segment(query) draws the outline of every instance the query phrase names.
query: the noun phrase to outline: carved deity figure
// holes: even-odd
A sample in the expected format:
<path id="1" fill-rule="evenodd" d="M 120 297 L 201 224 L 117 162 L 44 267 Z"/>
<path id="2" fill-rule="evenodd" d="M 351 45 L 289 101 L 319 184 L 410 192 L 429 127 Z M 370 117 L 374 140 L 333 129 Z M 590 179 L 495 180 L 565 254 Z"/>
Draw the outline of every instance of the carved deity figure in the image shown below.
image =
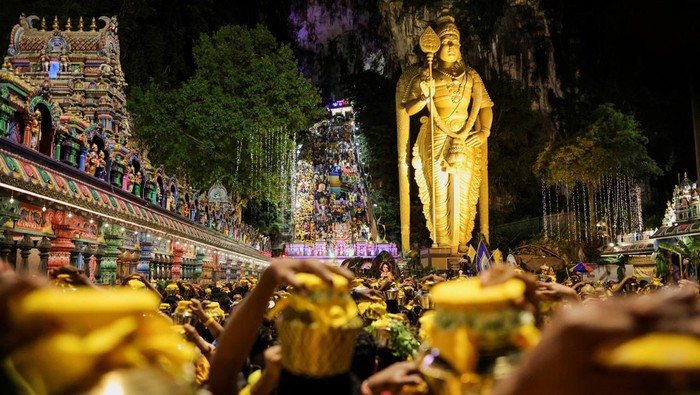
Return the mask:
<path id="1" fill-rule="evenodd" d="M 478 73 L 464 63 L 460 50 L 460 33 L 449 10 L 443 9 L 438 19 L 436 31 L 428 30 L 431 39 L 423 49 L 428 56 L 428 65 L 414 65 L 407 69 L 398 81 L 396 93 L 402 236 L 403 250 L 410 251 L 409 234 L 409 189 L 408 170 L 410 117 L 427 107 L 430 116 L 421 118 L 422 124 L 413 149 L 412 163 L 428 228 L 435 246 L 451 248 L 451 253 L 466 252 L 474 225 L 477 201 L 479 204 L 481 230 L 488 238 L 488 210 L 486 204 L 488 200 L 486 180 L 487 150 L 486 143 L 493 120 L 492 108 L 493 104 Z M 435 62 L 431 52 L 437 50 Z"/>
<path id="2" fill-rule="evenodd" d="M 98 157 L 96 165 L 96 170 L 95 174 L 96 176 L 101 178 L 103 177 L 106 163 L 104 151 L 99 151 Z"/>
<path id="3" fill-rule="evenodd" d="M 127 188 L 128 192 L 133 193 L 135 181 L 136 179 L 134 166 L 133 165 L 129 167 L 129 172 L 127 177 L 128 181 L 128 185 Z"/>
<path id="4" fill-rule="evenodd" d="M 182 216 L 187 217 L 185 218 L 190 218 L 190 212 L 189 203 L 188 205 L 187 201 L 183 201 L 182 208 L 182 213 L 181 211 Z"/>
<path id="5" fill-rule="evenodd" d="M 43 72 L 48 73 L 49 69 L 49 58 L 46 54 L 42 53 L 40 56 L 39 61 L 41 63 L 42 69 Z"/>
<path id="6" fill-rule="evenodd" d="M 672 201 L 667 201 L 667 207 L 665 213 L 665 214 L 662 225 L 665 226 L 673 226 L 676 221 L 675 209 L 674 208 L 671 202 Z"/>
<path id="7" fill-rule="evenodd" d="M 90 151 L 88 152 L 86 160 L 87 166 L 87 172 L 91 175 L 95 175 L 97 167 L 99 160 L 98 148 L 96 144 L 93 144 Z"/>
<path id="8" fill-rule="evenodd" d="M 173 201 L 173 197 L 172 193 L 168 192 L 167 194 L 166 192 L 166 203 L 165 208 L 170 211 L 174 211 Z"/>
<path id="9" fill-rule="evenodd" d="M 134 183 L 133 193 L 140 196 L 141 188 L 142 176 L 140 172 L 137 172 L 134 177 Z"/>
<path id="10" fill-rule="evenodd" d="M 65 52 L 63 52 L 59 57 L 61 72 L 69 72 L 70 70 L 70 62 L 69 58 Z"/>
<path id="11" fill-rule="evenodd" d="M 51 83 L 48 79 L 44 79 L 44 80 L 41 84 L 39 90 L 38 89 L 37 95 L 44 97 L 45 99 L 49 99 L 51 94 Z"/>
<path id="12" fill-rule="evenodd" d="M 40 111 L 36 110 L 33 118 L 31 121 L 30 141 L 29 142 L 30 148 L 34 149 L 38 149 L 38 145 L 41 138 L 41 131 L 42 115 Z"/>

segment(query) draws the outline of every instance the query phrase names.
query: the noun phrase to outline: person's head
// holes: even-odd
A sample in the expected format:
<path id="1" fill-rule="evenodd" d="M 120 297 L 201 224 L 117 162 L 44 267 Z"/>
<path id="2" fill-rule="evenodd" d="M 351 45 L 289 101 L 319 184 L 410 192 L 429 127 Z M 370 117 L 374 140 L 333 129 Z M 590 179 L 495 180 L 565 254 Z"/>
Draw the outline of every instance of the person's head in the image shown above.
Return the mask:
<path id="1" fill-rule="evenodd" d="M 274 326 L 271 322 L 265 321 L 259 328 L 257 336 L 249 354 L 249 359 L 252 364 L 260 367 L 264 367 L 264 358 L 263 354 L 266 349 L 276 344 L 277 344 L 277 334 Z"/>
<path id="2" fill-rule="evenodd" d="M 351 368 L 352 373 L 361 381 L 366 379 L 375 372 L 377 364 L 377 345 L 375 339 L 369 332 L 362 330 L 357 335 Z"/>
<path id="3" fill-rule="evenodd" d="M 176 295 L 179 294 L 180 291 L 178 285 L 175 283 L 169 283 L 165 288 L 165 293 L 167 296 L 171 296 L 171 297 Z"/>
<path id="4" fill-rule="evenodd" d="M 460 34 L 458 29 L 454 22 L 454 18 L 449 14 L 449 10 L 443 9 L 439 18 L 438 19 L 437 34 L 441 41 L 441 46 L 438 54 L 438 58 L 445 63 L 454 63 L 461 60 L 460 39 Z"/>
<path id="5" fill-rule="evenodd" d="M 596 291 L 594 287 L 590 284 L 584 284 L 579 291 L 579 295 L 583 301 L 584 300 L 594 298 L 595 298 L 596 294 Z"/>

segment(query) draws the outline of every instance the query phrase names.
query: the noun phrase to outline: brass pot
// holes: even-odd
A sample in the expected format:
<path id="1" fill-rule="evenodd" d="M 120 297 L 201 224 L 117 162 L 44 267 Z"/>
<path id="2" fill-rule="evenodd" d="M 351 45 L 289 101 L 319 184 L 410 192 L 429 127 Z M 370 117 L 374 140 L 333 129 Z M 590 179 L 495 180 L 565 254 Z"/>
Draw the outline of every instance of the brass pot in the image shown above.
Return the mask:
<path id="1" fill-rule="evenodd" d="M 397 288 L 392 288 L 387 290 L 386 289 L 385 294 L 386 300 L 397 300 L 399 291 Z"/>
<path id="2" fill-rule="evenodd" d="M 406 299 L 405 295 L 403 295 L 399 294 L 397 298 L 398 304 L 400 306 L 404 306 L 406 301 Z"/>
<path id="3" fill-rule="evenodd" d="M 391 340 L 391 332 L 389 328 L 378 328 L 374 334 L 375 342 L 377 343 L 377 347 L 382 348 L 390 348 Z"/>
<path id="4" fill-rule="evenodd" d="M 336 375 L 350 371 L 354 347 L 357 334 L 361 329 L 362 325 L 361 319 L 346 328 L 321 329 L 296 321 L 286 321 L 282 319 L 277 319 L 276 324 L 282 349 L 282 366 L 288 371 L 294 374 L 309 377 L 326 377 Z"/>
<path id="5" fill-rule="evenodd" d="M 434 305 L 432 301 L 432 298 L 430 293 L 422 293 L 419 295 L 420 299 L 422 308 L 425 310 L 433 309 Z"/>
<path id="6" fill-rule="evenodd" d="M 197 318 L 190 306 L 191 302 L 189 301 L 179 301 L 177 306 L 175 310 L 172 315 L 173 320 L 175 325 L 181 325 L 188 324 L 193 325 L 197 322 Z"/>

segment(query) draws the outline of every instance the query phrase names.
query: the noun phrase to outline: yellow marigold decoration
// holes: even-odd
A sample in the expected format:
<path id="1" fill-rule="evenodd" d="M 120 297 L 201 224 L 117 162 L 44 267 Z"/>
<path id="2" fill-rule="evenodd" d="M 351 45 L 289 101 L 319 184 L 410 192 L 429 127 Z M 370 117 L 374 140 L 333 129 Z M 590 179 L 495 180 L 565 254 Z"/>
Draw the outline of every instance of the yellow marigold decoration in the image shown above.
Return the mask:
<path id="1" fill-rule="evenodd" d="M 134 279 L 132 279 L 127 282 L 127 284 L 128 286 L 134 289 L 141 289 L 145 288 L 145 284 L 141 281 Z"/>
<path id="2" fill-rule="evenodd" d="M 157 312 L 160 302 L 154 293 L 139 291 L 124 287 L 102 290 L 85 287 L 66 293 L 53 287 L 33 291 L 16 304 L 10 314 L 12 319 L 18 327 L 34 326 L 45 322 L 54 322 L 55 329 L 14 352 L 4 363 L 37 395 L 83 392 L 87 383 L 94 383 L 96 376 L 117 369 L 131 369 L 154 368 L 167 374 L 172 380 L 188 385 L 194 381 L 195 347 L 172 330 L 171 321 Z"/>
<path id="3" fill-rule="evenodd" d="M 286 298 L 280 299 L 274 308 L 268 313 L 270 317 L 276 317 L 276 323 L 282 348 L 282 363 L 285 369 L 295 374 L 310 377 L 328 377 L 349 371 L 356 336 L 362 325 L 355 302 L 349 297 L 349 282 L 344 276 L 332 275 L 332 286 L 313 274 L 299 273 L 296 277 L 298 281 L 307 292 L 303 294 L 293 293 Z"/>
<path id="4" fill-rule="evenodd" d="M 480 352 L 491 352 L 510 345 L 525 349 L 534 346 L 539 340 L 539 332 L 535 325 L 532 315 L 512 307 L 510 302 L 523 296 L 525 285 L 521 280 L 513 279 L 497 285 L 483 287 L 478 277 L 463 280 L 442 282 L 433 286 L 431 292 L 436 308 L 434 313 L 420 318 L 424 337 L 433 348 L 439 349 L 442 355 L 454 368 L 463 373 L 474 372 Z"/>

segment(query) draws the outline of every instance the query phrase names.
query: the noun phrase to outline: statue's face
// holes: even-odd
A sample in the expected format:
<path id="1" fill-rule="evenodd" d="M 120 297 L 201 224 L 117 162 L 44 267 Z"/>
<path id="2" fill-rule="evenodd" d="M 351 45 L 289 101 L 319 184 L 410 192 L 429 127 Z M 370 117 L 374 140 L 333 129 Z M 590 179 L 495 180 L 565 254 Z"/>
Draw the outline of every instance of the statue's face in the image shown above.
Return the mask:
<path id="1" fill-rule="evenodd" d="M 458 61 L 461 57 L 460 49 L 461 45 L 457 36 L 452 34 L 447 34 L 442 38 L 441 42 L 441 46 L 438 55 L 440 60 L 447 62 L 454 62 Z"/>

